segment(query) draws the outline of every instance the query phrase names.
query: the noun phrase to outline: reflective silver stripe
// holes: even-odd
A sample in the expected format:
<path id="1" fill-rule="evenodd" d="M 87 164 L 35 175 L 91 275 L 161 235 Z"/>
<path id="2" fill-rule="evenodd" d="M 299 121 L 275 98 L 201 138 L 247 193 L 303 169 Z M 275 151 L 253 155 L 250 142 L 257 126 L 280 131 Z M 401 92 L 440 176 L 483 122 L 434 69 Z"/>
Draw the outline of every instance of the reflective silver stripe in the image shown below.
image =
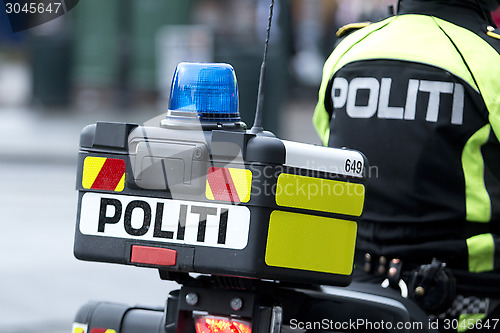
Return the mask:
<path id="1" fill-rule="evenodd" d="M 360 178 L 363 178 L 365 164 L 364 157 L 361 153 L 352 150 L 331 148 L 282 140 L 286 150 L 285 166 L 287 166 L 317 171 L 321 171 Z"/>

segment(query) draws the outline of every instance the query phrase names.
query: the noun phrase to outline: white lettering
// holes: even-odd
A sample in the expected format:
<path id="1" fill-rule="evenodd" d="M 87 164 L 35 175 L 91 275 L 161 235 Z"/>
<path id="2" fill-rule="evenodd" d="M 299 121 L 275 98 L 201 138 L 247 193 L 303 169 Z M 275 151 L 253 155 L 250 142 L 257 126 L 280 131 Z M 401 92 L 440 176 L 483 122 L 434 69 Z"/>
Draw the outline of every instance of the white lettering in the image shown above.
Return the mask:
<path id="1" fill-rule="evenodd" d="M 345 78 L 340 77 L 336 77 L 333 82 L 332 91 L 332 100 L 334 108 L 341 108 L 345 106 L 347 99 L 347 95 L 349 83 L 348 82 Z M 337 91 L 339 92 L 338 96 L 336 95 Z"/>
<path id="2" fill-rule="evenodd" d="M 440 97 L 441 93 L 453 93 L 453 83 L 449 82 L 429 81 L 421 80 L 419 90 L 424 92 L 428 92 L 429 94 L 428 108 L 427 109 L 426 120 L 430 122 L 437 122 L 438 118 L 440 102 Z"/>
<path id="3" fill-rule="evenodd" d="M 419 87 L 419 82 L 421 81 L 414 79 L 410 79 L 408 85 L 407 97 L 406 102 L 404 118 L 406 120 L 413 120 L 415 119 L 416 107 L 417 95 Z"/>
<path id="4" fill-rule="evenodd" d="M 359 78 L 355 78 L 350 82 L 347 102 L 346 111 L 349 116 L 353 118 L 369 118 L 373 116 L 377 111 L 377 104 L 379 92 L 379 83 L 377 79 L 373 78 L 366 77 L 366 78 L 361 77 Z M 356 97 L 359 90 L 369 90 L 369 96 L 367 105 L 356 105 Z"/>
<path id="5" fill-rule="evenodd" d="M 389 106 L 390 91 L 392 82 L 392 78 L 382 78 L 381 83 L 379 103 L 378 114 L 378 118 L 395 119 L 403 119 L 403 115 L 404 111 L 403 107 L 395 107 Z"/>
<path id="6" fill-rule="evenodd" d="M 453 98 L 453 107 L 452 112 L 451 123 L 455 125 L 462 125 L 463 121 L 464 101 L 464 87 L 460 84 L 456 83 L 455 86 Z"/>
<path id="7" fill-rule="evenodd" d="M 439 118 L 442 94 L 452 94 L 451 124 L 458 125 L 463 125 L 464 99 L 464 86 L 458 83 L 437 81 L 410 79 L 408 81 L 405 106 L 389 106 L 392 86 L 392 78 L 382 78 L 380 81 L 372 77 L 358 77 L 353 79 L 349 83 L 345 78 L 337 77 L 333 80 L 332 91 L 332 98 L 334 109 L 341 109 L 345 107 L 347 115 L 352 118 L 370 118 L 377 114 L 377 117 L 383 119 L 394 119 L 415 120 L 417 111 L 417 101 L 420 99 L 422 105 L 422 93 L 426 93 L 428 97 L 427 107 L 425 110 L 425 120 L 429 122 L 437 122 Z M 363 100 L 360 100 L 360 91 L 363 91 Z"/>

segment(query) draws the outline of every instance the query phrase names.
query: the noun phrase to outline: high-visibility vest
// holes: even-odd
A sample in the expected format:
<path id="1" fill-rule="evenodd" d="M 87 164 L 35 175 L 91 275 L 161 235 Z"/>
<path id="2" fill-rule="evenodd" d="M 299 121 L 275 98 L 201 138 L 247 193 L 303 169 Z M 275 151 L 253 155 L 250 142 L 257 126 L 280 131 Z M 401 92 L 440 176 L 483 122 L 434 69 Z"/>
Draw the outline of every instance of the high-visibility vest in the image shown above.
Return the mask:
<path id="1" fill-rule="evenodd" d="M 492 219 L 492 200 L 486 186 L 484 176 L 484 161 L 480 150 L 492 135 L 500 139 L 500 54 L 482 38 L 469 30 L 435 17 L 415 14 L 405 14 L 391 17 L 358 30 L 347 36 L 335 49 L 325 63 L 322 82 L 319 92 L 319 100 L 314 113 L 313 123 L 324 145 L 328 145 L 331 136 L 336 134 L 330 132 L 331 114 L 326 110 L 325 99 L 330 92 L 328 90 L 336 73 L 347 65 L 362 61 L 384 59 L 429 65 L 451 73 L 465 82 L 480 95 L 488 111 L 487 122 L 469 138 L 463 147 L 461 159 L 462 169 L 465 180 L 465 219 L 472 223 L 489 223 Z M 469 255 L 469 271 L 474 272 L 493 271 L 494 265 L 495 240 L 491 234 L 487 233 L 467 239 Z"/>

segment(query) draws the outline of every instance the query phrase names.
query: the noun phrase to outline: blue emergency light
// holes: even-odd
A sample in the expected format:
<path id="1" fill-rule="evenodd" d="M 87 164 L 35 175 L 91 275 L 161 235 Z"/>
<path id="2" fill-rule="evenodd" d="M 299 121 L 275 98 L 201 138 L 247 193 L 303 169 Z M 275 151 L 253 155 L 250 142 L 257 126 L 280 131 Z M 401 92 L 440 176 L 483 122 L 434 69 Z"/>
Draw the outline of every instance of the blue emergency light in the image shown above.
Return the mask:
<path id="1" fill-rule="evenodd" d="M 185 116 L 183 117 L 196 116 L 201 122 L 240 122 L 237 81 L 234 69 L 231 65 L 222 63 L 191 63 L 183 62 L 178 64 L 172 82 L 169 104 L 169 112 L 171 116 Z"/>

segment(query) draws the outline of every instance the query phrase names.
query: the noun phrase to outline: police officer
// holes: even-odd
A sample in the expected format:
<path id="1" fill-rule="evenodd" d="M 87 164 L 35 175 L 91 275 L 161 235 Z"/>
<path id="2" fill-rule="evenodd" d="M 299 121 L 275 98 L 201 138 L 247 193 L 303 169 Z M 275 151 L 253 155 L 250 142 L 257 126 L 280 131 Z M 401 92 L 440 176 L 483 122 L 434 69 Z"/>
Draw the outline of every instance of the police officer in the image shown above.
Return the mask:
<path id="1" fill-rule="evenodd" d="M 348 26 L 338 31 L 342 39 L 326 62 L 313 122 L 324 144 L 333 147 L 347 147 L 361 151 L 367 156 L 370 166 L 366 171 L 367 187 L 363 218 L 358 227 L 358 236 L 355 278 L 380 282 L 387 277 L 401 279 L 410 285 L 410 296 L 428 312 L 439 318 L 452 316 L 461 320 L 486 318 L 494 312 L 496 299 L 500 298 L 500 32 L 494 25 L 489 13 L 500 5 L 498 0 L 401 0 L 395 15 L 377 23 Z M 440 303 L 439 298 L 447 299 Z"/>

